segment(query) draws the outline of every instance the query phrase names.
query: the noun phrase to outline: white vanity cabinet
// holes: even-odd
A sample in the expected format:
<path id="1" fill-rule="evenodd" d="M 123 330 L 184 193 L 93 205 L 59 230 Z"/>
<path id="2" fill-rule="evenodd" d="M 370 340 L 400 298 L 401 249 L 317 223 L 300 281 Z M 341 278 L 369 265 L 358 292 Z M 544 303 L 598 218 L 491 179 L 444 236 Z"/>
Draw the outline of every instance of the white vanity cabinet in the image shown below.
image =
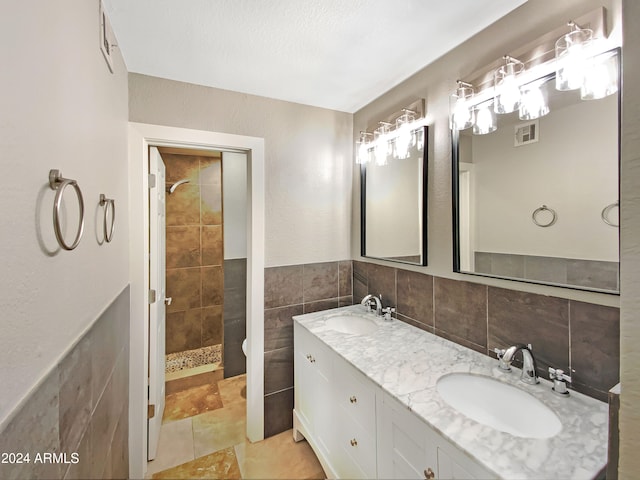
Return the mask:
<path id="1" fill-rule="evenodd" d="M 331 396 L 332 392 L 331 377 L 331 358 L 336 355 L 332 350 L 303 327 L 294 323 L 294 368 L 295 398 L 294 431 L 302 434 L 312 446 L 319 457 L 330 458 L 331 452 L 330 448 L 333 425 L 331 414 Z"/>
<path id="2" fill-rule="evenodd" d="M 379 478 L 394 479 L 490 479 L 497 477 L 448 442 L 404 406 L 387 394 L 381 394 L 378 400 L 378 447 L 377 464 Z"/>

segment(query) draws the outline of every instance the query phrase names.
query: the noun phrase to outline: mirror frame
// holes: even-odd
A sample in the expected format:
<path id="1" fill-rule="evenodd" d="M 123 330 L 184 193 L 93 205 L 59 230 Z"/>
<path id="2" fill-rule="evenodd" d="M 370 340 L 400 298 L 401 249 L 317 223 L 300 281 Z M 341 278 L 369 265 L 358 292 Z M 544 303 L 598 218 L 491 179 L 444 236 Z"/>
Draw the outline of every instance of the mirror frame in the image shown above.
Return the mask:
<path id="1" fill-rule="evenodd" d="M 421 198 L 420 202 L 421 204 L 422 212 L 418 219 L 423 223 L 420 229 L 422 241 L 419 252 L 420 258 L 420 262 L 412 262 L 386 257 L 379 257 L 366 254 L 366 168 L 366 164 L 360 164 L 360 224 L 361 233 L 360 237 L 361 255 L 362 257 L 388 261 L 392 262 L 418 266 L 428 266 L 428 254 L 427 222 L 428 192 L 427 187 L 428 183 L 428 167 L 429 129 L 427 125 L 419 127 L 423 129 L 424 146 L 421 159 L 422 165 L 422 188 L 420 194 Z"/>
<path id="2" fill-rule="evenodd" d="M 465 271 L 460 270 L 460 231 L 459 222 L 460 218 L 459 203 L 459 131 L 450 128 L 451 137 L 452 179 L 452 230 L 453 252 L 453 272 L 468 275 L 508 280 L 524 283 L 544 285 L 562 288 L 600 293 L 619 296 L 620 290 L 616 291 L 585 287 L 577 285 L 561 284 L 530 279 L 504 276 Z M 618 89 L 617 96 L 618 112 L 617 116 L 618 136 L 617 166 L 618 170 L 618 200 L 620 196 L 621 139 L 622 91 L 622 53 L 620 47 L 609 50 L 618 56 Z M 620 231 L 618 226 L 618 264 L 620 267 Z M 543 75 L 539 78 L 555 78 L 555 72 L 547 75 Z M 618 286 L 620 278 L 620 268 L 618 268 Z"/>

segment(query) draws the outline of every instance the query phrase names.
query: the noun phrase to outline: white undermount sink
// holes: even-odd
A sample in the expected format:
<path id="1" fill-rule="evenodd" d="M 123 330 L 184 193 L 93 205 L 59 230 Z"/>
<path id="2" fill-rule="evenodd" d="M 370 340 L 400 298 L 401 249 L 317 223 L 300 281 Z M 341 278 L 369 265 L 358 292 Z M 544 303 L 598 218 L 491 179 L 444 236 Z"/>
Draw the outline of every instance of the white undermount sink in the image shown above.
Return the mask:
<path id="1" fill-rule="evenodd" d="M 328 318 L 325 324 L 328 328 L 343 333 L 358 335 L 368 335 L 374 332 L 378 329 L 378 326 L 372 319 L 360 316 L 352 315 L 336 315 Z"/>
<path id="2" fill-rule="evenodd" d="M 480 423 L 506 433 L 525 438 L 551 438 L 561 431 L 562 425 L 555 413 L 532 395 L 516 387 L 485 376 L 462 373 L 452 373 L 441 377 L 437 382 L 437 390 L 444 400 L 453 408 L 468 417 Z"/>

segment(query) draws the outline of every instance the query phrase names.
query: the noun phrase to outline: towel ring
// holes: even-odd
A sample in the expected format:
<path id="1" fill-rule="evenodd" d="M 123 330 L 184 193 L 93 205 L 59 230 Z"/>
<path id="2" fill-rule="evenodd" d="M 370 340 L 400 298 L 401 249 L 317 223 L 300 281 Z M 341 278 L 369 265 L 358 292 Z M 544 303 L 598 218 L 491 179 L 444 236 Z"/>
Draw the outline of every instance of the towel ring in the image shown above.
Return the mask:
<path id="1" fill-rule="evenodd" d="M 554 209 L 549 208 L 545 205 L 543 205 L 532 212 L 532 220 L 537 226 L 544 227 L 548 227 L 552 225 L 557 221 L 557 215 Z M 544 211 L 551 212 L 552 218 L 548 223 L 542 223 L 537 220 L 537 216 Z"/>
<path id="2" fill-rule="evenodd" d="M 619 201 L 617 201 L 607 206 L 602 210 L 601 215 L 602 220 L 608 225 L 614 227 L 619 227 L 619 223 L 617 224 L 613 222 L 609 219 L 609 214 L 612 209 L 618 207 L 619 209 Z"/>
<path id="3" fill-rule="evenodd" d="M 104 216 L 103 220 L 104 236 L 105 241 L 109 243 L 112 241 L 115 223 L 115 201 L 112 199 L 108 199 L 104 194 L 100 194 L 100 206 L 104 206 Z M 108 219 L 107 221 L 109 206 L 111 206 L 111 225 L 108 229 Z"/>
<path id="4" fill-rule="evenodd" d="M 53 216 L 54 231 L 58 242 L 62 248 L 69 251 L 75 249 L 78 245 L 82 236 L 84 228 L 84 203 L 82 193 L 76 181 L 63 178 L 61 172 L 55 168 L 49 171 L 49 184 L 51 189 L 56 190 L 56 193 L 54 201 Z M 60 223 L 60 207 L 64 191 L 67 186 L 72 186 L 76 193 L 79 205 L 79 217 L 80 219 L 76 236 L 72 244 L 68 245 L 64 239 Z"/>

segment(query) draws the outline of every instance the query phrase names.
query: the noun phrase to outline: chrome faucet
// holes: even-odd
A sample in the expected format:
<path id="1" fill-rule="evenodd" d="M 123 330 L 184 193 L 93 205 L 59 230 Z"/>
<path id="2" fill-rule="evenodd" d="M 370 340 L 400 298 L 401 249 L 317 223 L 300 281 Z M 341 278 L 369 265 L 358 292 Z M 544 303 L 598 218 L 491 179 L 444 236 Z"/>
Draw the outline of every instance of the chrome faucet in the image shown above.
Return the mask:
<path id="1" fill-rule="evenodd" d="M 532 348 L 531 345 L 517 344 L 506 349 L 502 355 L 499 355 L 501 369 L 502 368 L 506 370 L 508 369 L 503 367 L 509 367 L 513 361 L 515 356 L 518 351 L 522 351 L 523 359 L 523 365 L 521 377 L 522 381 L 528 384 L 535 384 L 539 383 L 536 367 L 536 362 L 532 352 Z"/>
<path id="2" fill-rule="evenodd" d="M 368 312 L 372 308 L 372 304 L 375 303 L 375 310 L 377 316 L 382 316 L 382 304 L 379 298 L 372 294 L 368 294 L 362 299 L 361 304 L 366 307 Z"/>

